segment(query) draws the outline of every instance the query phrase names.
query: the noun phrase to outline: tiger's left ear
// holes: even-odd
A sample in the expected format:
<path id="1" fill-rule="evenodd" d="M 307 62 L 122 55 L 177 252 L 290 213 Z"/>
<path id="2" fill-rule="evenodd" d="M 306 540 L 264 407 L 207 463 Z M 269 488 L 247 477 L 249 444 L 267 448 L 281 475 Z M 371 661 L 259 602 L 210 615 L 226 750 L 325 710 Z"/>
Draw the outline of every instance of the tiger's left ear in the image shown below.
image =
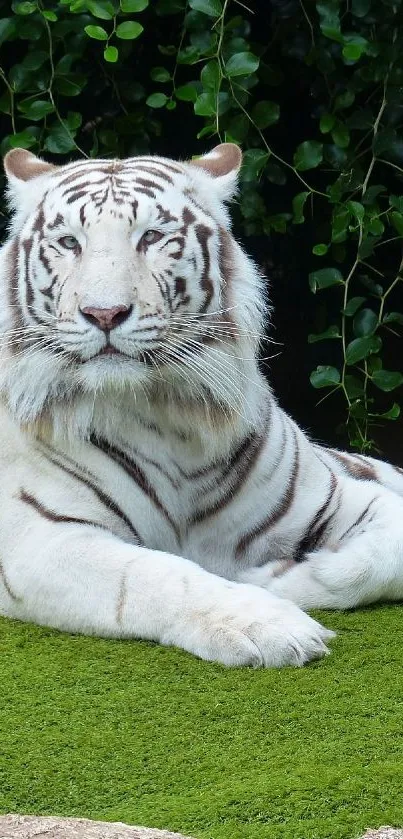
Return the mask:
<path id="1" fill-rule="evenodd" d="M 242 153 L 238 146 L 232 143 L 224 143 L 215 147 L 212 151 L 200 158 L 188 162 L 192 165 L 199 168 L 215 180 L 214 186 L 221 200 L 229 200 L 233 195 L 237 186 L 238 175 L 242 162 Z"/>
<path id="2" fill-rule="evenodd" d="M 8 182 L 9 191 L 9 195 L 13 203 L 17 204 L 23 199 L 26 192 L 26 183 L 42 175 L 49 174 L 57 168 L 55 165 L 46 162 L 40 159 L 30 152 L 21 148 L 15 148 L 8 152 L 4 159 L 4 167 Z"/>

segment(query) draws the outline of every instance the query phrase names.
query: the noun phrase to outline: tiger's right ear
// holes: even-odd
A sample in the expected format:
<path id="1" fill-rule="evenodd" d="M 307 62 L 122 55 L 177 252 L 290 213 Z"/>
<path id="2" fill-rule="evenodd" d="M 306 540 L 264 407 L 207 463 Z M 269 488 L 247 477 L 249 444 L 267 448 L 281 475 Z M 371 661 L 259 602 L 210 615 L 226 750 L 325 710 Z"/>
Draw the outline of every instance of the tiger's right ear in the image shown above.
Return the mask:
<path id="1" fill-rule="evenodd" d="M 49 174 L 58 168 L 54 165 L 46 162 L 40 159 L 30 152 L 21 148 L 15 148 L 8 152 L 4 159 L 4 167 L 8 182 L 9 196 L 14 204 L 18 204 L 26 192 L 26 183 L 42 175 Z"/>
<path id="2" fill-rule="evenodd" d="M 15 148 L 8 152 L 4 159 L 4 166 L 7 177 L 11 180 L 21 181 L 25 182 L 44 174 L 49 173 L 57 168 L 55 165 L 43 161 L 27 150 L 20 148 Z"/>

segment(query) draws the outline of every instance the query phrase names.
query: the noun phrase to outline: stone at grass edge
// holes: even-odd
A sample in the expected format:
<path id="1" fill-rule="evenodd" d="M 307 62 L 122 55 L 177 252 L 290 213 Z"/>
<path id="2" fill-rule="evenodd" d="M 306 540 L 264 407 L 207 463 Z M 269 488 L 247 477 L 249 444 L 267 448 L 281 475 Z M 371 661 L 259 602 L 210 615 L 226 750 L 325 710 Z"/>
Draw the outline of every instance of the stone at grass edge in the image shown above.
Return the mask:
<path id="1" fill-rule="evenodd" d="M 360 839 L 403 839 L 403 829 L 394 828 L 386 826 L 383 826 L 377 829 L 367 829 L 366 833 Z"/>
<path id="2" fill-rule="evenodd" d="M 192 839 L 181 834 L 169 832 L 170 831 L 128 825 L 116 822 L 110 823 L 81 819 L 50 817 L 25 816 L 13 814 L 0 816 L 0 839 Z M 368 829 L 361 839 L 403 839 L 403 830 L 386 826 L 375 829 Z"/>
<path id="3" fill-rule="evenodd" d="M 25 816 L 13 814 L 0 816 L 0 839 L 191 839 L 180 834 L 162 830 L 128 825 L 116 822 L 112 823 L 95 821 L 84 819 L 48 817 Z"/>

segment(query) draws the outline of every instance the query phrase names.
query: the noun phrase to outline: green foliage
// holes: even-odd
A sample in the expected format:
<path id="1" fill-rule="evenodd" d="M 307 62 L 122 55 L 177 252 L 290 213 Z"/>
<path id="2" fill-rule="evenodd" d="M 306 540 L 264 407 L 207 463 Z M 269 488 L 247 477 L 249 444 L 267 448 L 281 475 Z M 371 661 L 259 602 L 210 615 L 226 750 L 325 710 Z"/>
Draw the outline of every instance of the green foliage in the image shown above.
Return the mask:
<path id="1" fill-rule="evenodd" d="M 123 156 L 156 150 L 181 156 L 200 153 L 217 141 L 240 143 L 246 151 L 236 220 L 242 234 L 277 239 L 282 236 L 298 244 L 303 268 L 313 293 L 312 309 L 321 312 L 316 333 L 308 336 L 318 365 L 310 380 L 315 388 L 330 388 L 339 407 L 345 405 L 345 423 L 351 443 L 363 451 L 372 447 L 371 426 L 398 416 L 400 406 L 386 395 L 402 386 L 402 372 L 392 369 L 395 343 L 403 327 L 401 296 L 403 272 L 403 142 L 401 138 L 403 66 L 402 0 L 272 0 L 252 8 L 235 0 L 52 0 L 0 0 L 0 82 L 1 153 L 18 145 L 63 160 L 78 156 Z"/>

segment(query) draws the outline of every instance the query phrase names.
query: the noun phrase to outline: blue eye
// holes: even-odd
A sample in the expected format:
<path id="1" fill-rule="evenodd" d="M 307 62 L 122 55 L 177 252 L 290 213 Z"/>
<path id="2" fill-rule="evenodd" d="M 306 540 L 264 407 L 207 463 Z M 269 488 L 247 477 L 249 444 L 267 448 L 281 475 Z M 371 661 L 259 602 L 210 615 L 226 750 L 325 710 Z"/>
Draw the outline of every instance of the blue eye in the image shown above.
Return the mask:
<path id="1" fill-rule="evenodd" d="M 81 249 L 80 245 L 78 241 L 74 236 L 70 235 L 66 235 L 57 240 L 59 244 L 66 249 L 71 250 Z"/>

